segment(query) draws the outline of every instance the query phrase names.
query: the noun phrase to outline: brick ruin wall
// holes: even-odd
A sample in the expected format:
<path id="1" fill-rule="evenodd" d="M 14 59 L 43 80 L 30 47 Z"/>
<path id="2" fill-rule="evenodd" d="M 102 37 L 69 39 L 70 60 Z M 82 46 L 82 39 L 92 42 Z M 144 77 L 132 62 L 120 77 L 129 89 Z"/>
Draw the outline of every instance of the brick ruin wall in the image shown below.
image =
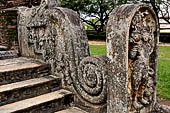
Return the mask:
<path id="1" fill-rule="evenodd" d="M 41 0 L 1 0 L 0 3 L 0 46 L 5 46 L 9 48 L 7 49 L 11 49 L 18 50 L 18 42 L 17 37 L 18 39 L 17 33 L 18 35 L 17 30 L 17 7 L 22 6 L 28 6 L 26 7 L 36 6 L 40 4 Z"/>
<path id="2" fill-rule="evenodd" d="M 40 4 L 41 0 L 1 0 L 0 3 L 0 9 L 8 8 L 22 6 L 26 6 L 31 7 L 33 4 L 35 6 Z"/>
<path id="3" fill-rule="evenodd" d="M 12 48 L 12 46 L 16 44 L 17 40 L 17 10 L 2 10 L 0 13 L 0 45 L 7 46 L 5 47 Z"/>

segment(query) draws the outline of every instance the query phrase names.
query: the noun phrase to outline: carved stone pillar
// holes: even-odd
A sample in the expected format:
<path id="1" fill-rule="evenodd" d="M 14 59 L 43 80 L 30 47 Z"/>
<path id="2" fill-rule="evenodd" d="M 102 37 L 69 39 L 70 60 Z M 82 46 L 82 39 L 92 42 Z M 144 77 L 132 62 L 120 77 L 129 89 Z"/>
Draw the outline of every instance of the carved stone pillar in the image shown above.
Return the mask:
<path id="1" fill-rule="evenodd" d="M 158 41 L 159 35 L 158 20 L 152 8 L 148 6 L 143 4 L 138 5 L 126 4 L 128 5 L 123 5 L 117 8 L 111 13 L 110 18 L 108 22 L 107 29 L 107 56 L 110 60 L 111 74 L 109 75 L 108 84 L 109 84 L 107 96 L 108 99 L 107 102 L 108 103 L 107 110 L 108 113 L 148 113 L 153 110 L 156 103 L 156 85 L 157 67 Z"/>

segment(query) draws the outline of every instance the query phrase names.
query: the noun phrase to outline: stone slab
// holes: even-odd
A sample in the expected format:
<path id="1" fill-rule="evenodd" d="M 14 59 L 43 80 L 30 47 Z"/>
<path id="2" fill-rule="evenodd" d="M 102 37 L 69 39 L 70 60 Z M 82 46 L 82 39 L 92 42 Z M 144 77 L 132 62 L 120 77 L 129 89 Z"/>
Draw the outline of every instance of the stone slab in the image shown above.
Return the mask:
<path id="1" fill-rule="evenodd" d="M 24 57 L 20 57 L 20 58 L 9 59 L 3 60 L 0 62 L 0 73 L 3 72 L 13 71 L 18 70 L 29 68 L 32 68 L 37 67 L 42 65 L 43 63 L 36 60 L 30 59 Z"/>
<path id="2" fill-rule="evenodd" d="M 65 97 L 67 96 L 71 97 L 72 93 L 68 91 L 62 89 L 57 91 L 50 93 L 46 94 L 36 97 L 32 98 L 17 102 L 10 104 L 5 105 L 0 107 L 0 113 L 29 113 L 27 112 L 31 113 L 35 113 L 35 111 L 39 110 L 39 113 L 51 113 L 51 111 L 52 111 L 54 110 L 48 110 L 51 109 L 51 107 L 56 110 L 60 110 L 64 108 L 64 103 L 65 105 L 68 104 L 64 102 L 67 101 L 64 99 L 69 99 Z M 43 106 L 46 106 L 46 109 L 43 109 Z M 52 106 L 50 105 L 53 104 Z M 49 109 L 48 108 L 49 106 Z"/>
<path id="3" fill-rule="evenodd" d="M 51 76 L 46 76 L 48 77 L 42 77 L 28 80 L 20 82 L 18 82 L 10 84 L 0 86 L 0 93 L 7 91 L 14 90 L 14 89 L 18 89 L 31 86 L 35 86 L 35 85 L 44 83 L 48 82 L 52 80 L 55 80 L 56 78 L 60 79 L 57 77 L 55 78 Z"/>
<path id="4" fill-rule="evenodd" d="M 11 58 L 15 58 L 19 56 L 18 55 L 16 51 L 12 50 L 7 50 L 9 51 L 0 51 L 0 60 L 5 59 Z M 4 48 L 0 47 L 0 49 L 5 50 L 5 46 Z"/>
<path id="5" fill-rule="evenodd" d="M 43 77 L 27 80 L 26 81 L 18 82 L 10 84 L 0 86 L 0 106 L 3 105 L 7 104 L 21 100 L 37 96 L 47 93 L 49 93 L 56 90 L 61 89 L 61 78 L 51 75 L 49 76 Z"/>
<path id="6" fill-rule="evenodd" d="M 6 46 L 0 46 L 0 51 L 4 51 L 8 49 Z"/>
<path id="7" fill-rule="evenodd" d="M 50 65 L 42 62 L 38 60 L 23 57 L 19 57 L 19 58 L 8 59 L 2 60 L 0 62 L 0 85 L 4 85 L 7 84 L 21 81 L 30 79 L 37 78 L 43 76 L 49 75 L 51 73 L 51 69 Z"/>

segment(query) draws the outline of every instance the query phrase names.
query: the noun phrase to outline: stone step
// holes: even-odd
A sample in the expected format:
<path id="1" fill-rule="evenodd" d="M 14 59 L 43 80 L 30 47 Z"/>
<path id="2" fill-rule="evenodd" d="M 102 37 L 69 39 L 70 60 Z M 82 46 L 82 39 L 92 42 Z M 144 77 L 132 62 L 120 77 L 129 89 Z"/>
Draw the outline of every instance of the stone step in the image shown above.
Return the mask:
<path id="1" fill-rule="evenodd" d="M 56 112 L 54 113 L 89 113 L 85 111 L 84 111 L 79 108 L 75 107 L 72 107 L 70 108 Z"/>
<path id="2" fill-rule="evenodd" d="M 1 85 L 17 82 L 30 79 L 37 78 L 42 76 L 49 75 L 51 71 L 49 70 L 51 70 L 50 65 L 42 62 L 38 60 L 30 59 L 32 58 L 18 57 L 20 58 L 16 58 L 10 59 L 0 60 L 0 85 Z"/>
<path id="3" fill-rule="evenodd" d="M 14 50 L 5 50 L 5 46 L 3 49 L 1 45 L 0 50 L 0 60 L 5 59 L 14 58 L 18 57 L 17 52 Z"/>
<path id="4" fill-rule="evenodd" d="M 10 104 L 5 105 L 0 107 L 0 113 L 53 113 L 57 111 L 62 110 L 69 106 L 73 99 L 73 96 L 71 92 L 62 89 L 60 90 L 46 94 L 32 98 L 20 101 Z"/>
<path id="5" fill-rule="evenodd" d="M 3 105 L 18 101 L 25 99 L 26 99 L 37 96 L 54 91 L 61 89 L 61 78 L 56 77 L 52 75 L 48 76 L 32 79 L 20 82 L 13 83 L 5 85 L 0 86 L 0 106 Z"/>
<path id="6" fill-rule="evenodd" d="M 8 47 L 1 45 L 0 46 L 0 51 L 7 51 L 8 49 Z"/>

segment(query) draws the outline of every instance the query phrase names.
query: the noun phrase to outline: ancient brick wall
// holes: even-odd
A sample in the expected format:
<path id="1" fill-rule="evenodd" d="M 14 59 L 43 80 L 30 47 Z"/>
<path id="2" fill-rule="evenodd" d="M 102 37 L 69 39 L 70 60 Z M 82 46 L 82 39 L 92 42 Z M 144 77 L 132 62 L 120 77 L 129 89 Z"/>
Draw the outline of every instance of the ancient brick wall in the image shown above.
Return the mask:
<path id="1" fill-rule="evenodd" d="M 7 46 L 5 47 L 12 48 L 12 46 L 16 44 L 17 40 L 17 10 L 13 10 L 15 9 L 11 10 L 1 10 L 0 15 L 0 45 Z"/>
<path id="2" fill-rule="evenodd" d="M 40 4 L 41 0 L 1 0 L 0 3 L 0 45 L 2 45 L 8 47 L 8 49 L 13 49 L 18 50 L 18 41 L 17 37 L 18 39 L 17 33 L 18 35 L 17 30 L 17 7 L 22 6 L 28 6 L 26 7 L 36 6 Z"/>
<path id="3" fill-rule="evenodd" d="M 35 6 L 40 4 L 41 0 L 1 0 L 0 3 L 0 9 L 7 8 L 15 7 L 22 6 L 27 6 L 31 7 L 33 4 Z"/>

